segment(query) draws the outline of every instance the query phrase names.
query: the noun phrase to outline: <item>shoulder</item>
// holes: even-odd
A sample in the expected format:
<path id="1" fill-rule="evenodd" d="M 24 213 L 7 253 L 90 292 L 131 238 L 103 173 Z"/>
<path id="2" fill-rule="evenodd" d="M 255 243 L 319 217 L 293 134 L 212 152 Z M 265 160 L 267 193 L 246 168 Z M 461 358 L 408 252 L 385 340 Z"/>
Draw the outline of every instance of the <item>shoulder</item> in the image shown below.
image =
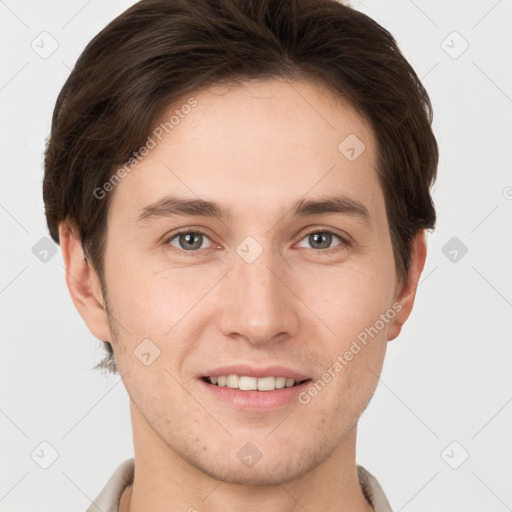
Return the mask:
<path id="1" fill-rule="evenodd" d="M 375 512 L 392 512 L 392 510 L 388 500 L 381 486 L 375 476 L 368 471 L 363 466 L 357 465 L 357 471 L 358 477 L 361 487 L 366 498 L 372 505 Z"/>
<path id="2" fill-rule="evenodd" d="M 118 512 L 121 496 L 126 488 L 130 486 L 133 482 L 134 472 L 134 459 L 132 458 L 124 461 L 118 466 L 96 498 L 86 512 L 97 512 L 97 510 L 101 510 L 103 512 Z"/>

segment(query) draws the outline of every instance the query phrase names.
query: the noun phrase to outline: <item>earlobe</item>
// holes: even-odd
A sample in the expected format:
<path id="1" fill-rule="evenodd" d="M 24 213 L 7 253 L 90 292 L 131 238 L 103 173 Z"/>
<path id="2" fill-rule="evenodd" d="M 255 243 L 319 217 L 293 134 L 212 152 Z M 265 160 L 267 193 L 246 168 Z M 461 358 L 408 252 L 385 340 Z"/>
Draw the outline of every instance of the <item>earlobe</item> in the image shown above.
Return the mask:
<path id="1" fill-rule="evenodd" d="M 90 262 L 85 258 L 77 228 L 63 221 L 59 226 L 59 239 L 65 265 L 67 286 L 74 304 L 90 331 L 97 339 L 104 341 L 110 341 L 111 336 L 108 324 L 104 301 L 98 276 Z"/>
<path id="2" fill-rule="evenodd" d="M 389 341 L 395 339 L 400 333 L 402 326 L 409 317 L 413 307 L 417 288 L 420 277 L 423 270 L 426 258 L 426 247 L 425 230 L 421 230 L 415 237 L 411 249 L 411 262 L 407 278 L 399 290 L 395 299 L 395 304 L 402 306 L 394 308 L 397 312 L 390 326 L 388 337 Z"/>

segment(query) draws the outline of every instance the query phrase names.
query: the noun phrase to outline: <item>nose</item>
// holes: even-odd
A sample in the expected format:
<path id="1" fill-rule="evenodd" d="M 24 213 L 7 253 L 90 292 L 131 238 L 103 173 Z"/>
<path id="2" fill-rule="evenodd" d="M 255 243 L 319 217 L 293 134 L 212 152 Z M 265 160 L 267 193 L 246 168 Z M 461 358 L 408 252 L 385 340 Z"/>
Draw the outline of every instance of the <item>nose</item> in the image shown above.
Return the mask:
<path id="1" fill-rule="evenodd" d="M 286 339 L 297 334 L 299 319 L 300 300 L 294 295 L 291 275 L 283 263 L 277 262 L 269 250 L 265 250 L 255 261 L 250 262 L 235 254 L 233 267 L 223 280 L 222 285 L 222 310 L 220 324 L 220 329 L 226 337 L 243 339 L 254 345 L 262 345 Z"/>

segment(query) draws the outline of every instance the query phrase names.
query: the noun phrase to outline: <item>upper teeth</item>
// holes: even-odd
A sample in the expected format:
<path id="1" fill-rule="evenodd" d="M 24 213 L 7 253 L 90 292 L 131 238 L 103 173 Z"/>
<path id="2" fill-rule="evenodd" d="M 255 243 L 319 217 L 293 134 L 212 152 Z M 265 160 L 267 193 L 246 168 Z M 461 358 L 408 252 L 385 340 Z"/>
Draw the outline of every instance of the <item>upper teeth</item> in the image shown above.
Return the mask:
<path id="1" fill-rule="evenodd" d="M 286 387 L 290 387 L 294 386 L 296 382 L 294 379 L 283 377 L 276 377 L 272 376 L 260 378 L 246 376 L 230 375 L 225 376 L 209 377 L 210 382 L 221 387 L 226 387 L 243 390 L 248 390 L 271 391 L 275 389 L 280 389 Z"/>

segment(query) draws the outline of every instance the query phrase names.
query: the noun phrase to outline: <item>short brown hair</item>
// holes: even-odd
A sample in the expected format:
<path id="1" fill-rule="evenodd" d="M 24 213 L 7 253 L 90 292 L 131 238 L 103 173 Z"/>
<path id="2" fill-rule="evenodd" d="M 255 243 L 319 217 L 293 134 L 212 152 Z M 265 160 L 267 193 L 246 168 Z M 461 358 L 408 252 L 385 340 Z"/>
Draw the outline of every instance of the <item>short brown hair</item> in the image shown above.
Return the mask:
<path id="1" fill-rule="evenodd" d="M 414 235 L 421 229 L 434 229 L 436 216 L 430 192 L 437 173 L 438 147 L 432 129 L 432 107 L 426 90 L 389 32 L 369 17 L 335 0 L 146 0 L 142 0 L 121 14 L 92 39 L 82 53 L 59 95 L 54 110 L 50 135 L 45 153 L 43 195 L 48 226 L 52 238 L 58 243 L 58 224 L 65 220 L 72 222 L 79 231 L 85 255 L 89 257 L 102 282 L 109 195 L 100 200 L 95 193 L 146 141 L 157 120 L 170 105 L 185 95 L 214 84 L 266 78 L 299 78 L 320 81 L 349 102 L 353 108 L 369 122 L 378 142 L 378 177 L 384 194 L 398 281 L 406 279 L 410 265 L 410 250 Z M 104 343 L 108 355 L 98 366 L 117 372 L 110 343 Z"/>

